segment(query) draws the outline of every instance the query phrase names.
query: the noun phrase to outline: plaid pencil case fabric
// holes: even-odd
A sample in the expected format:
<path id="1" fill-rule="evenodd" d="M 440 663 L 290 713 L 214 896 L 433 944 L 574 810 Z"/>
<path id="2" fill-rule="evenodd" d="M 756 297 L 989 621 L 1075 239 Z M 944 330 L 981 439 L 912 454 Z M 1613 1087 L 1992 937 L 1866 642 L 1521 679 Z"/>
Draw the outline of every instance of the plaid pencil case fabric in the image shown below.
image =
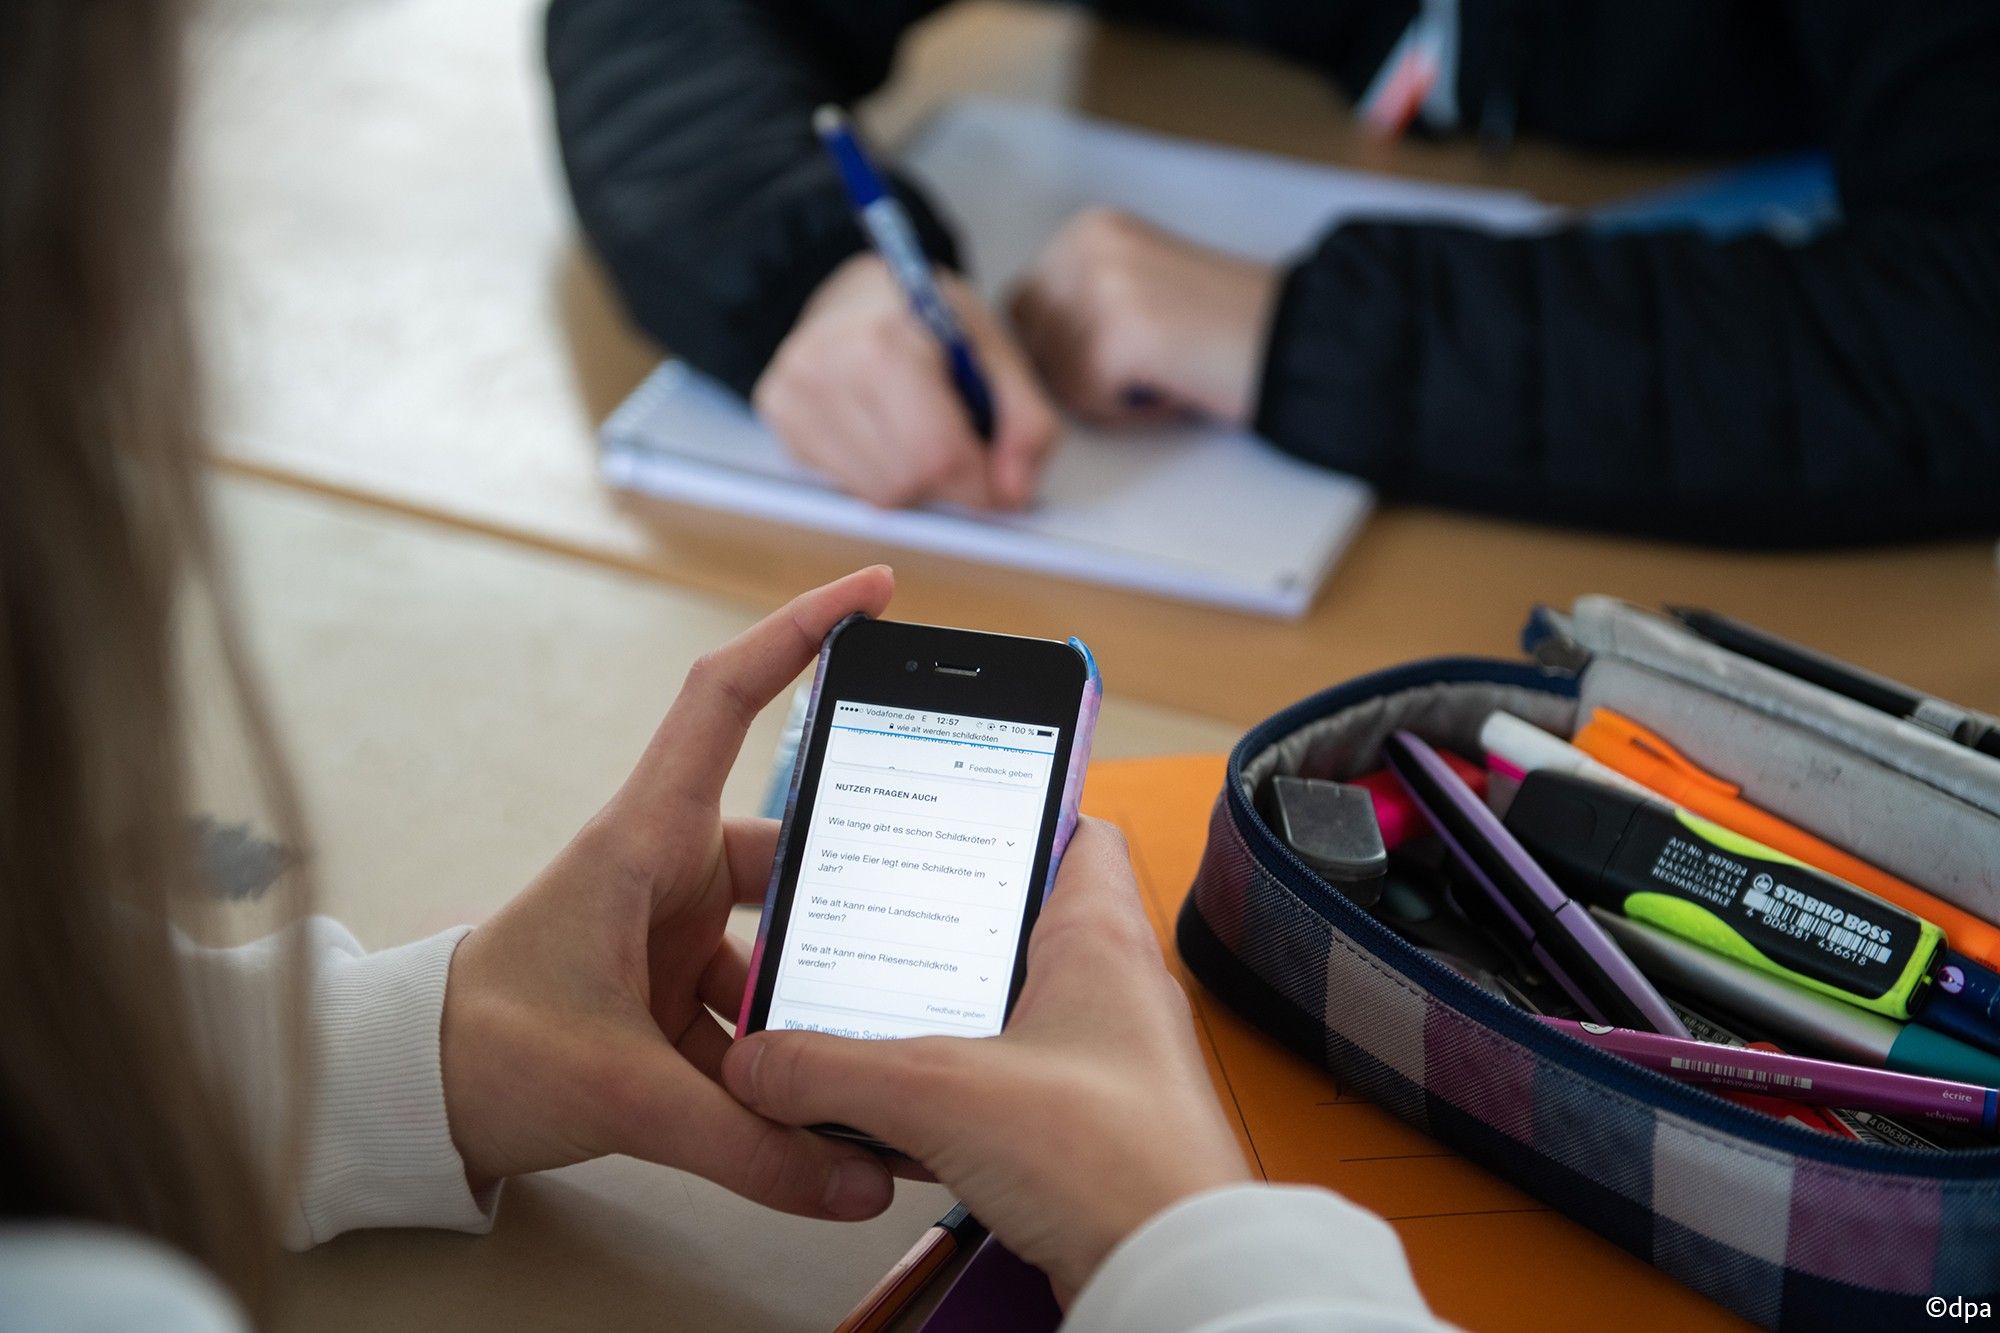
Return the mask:
<path id="1" fill-rule="evenodd" d="M 1842 1140 L 1764 1115 L 1575 1042 L 1420 951 L 1326 882 L 1293 853 L 1258 812 L 1257 793 L 1276 774 L 1347 780 L 1382 767 L 1382 741 L 1406 727 L 1438 746 L 1477 755 L 1480 724 L 1497 707 L 1564 736 L 1572 733 L 1596 666 L 1587 650 L 1560 667 L 1474 658 L 1434 659 L 1387 670 L 1334 687 L 1281 712 L 1248 732 L 1232 752 L 1198 875 L 1178 921 L 1178 948 L 1195 977 L 1238 1011 L 1376 1103 L 1725 1306 L 1770 1329 L 1896 1327 L 1924 1320 L 1931 1295 L 2000 1303 L 2000 1149 L 1933 1151 Z"/>

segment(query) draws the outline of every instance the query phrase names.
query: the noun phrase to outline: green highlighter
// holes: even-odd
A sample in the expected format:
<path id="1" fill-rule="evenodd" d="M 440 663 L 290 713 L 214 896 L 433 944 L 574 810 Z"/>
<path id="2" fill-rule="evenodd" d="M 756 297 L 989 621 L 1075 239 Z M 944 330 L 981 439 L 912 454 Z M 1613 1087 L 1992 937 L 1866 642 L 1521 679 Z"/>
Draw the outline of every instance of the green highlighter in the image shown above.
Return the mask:
<path id="1" fill-rule="evenodd" d="M 1815 870 L 1788 856 L 1665 803 L 1569 775 L 1539 770 L 1526 776 L 1504 820 L 1508 828 L 1563 887 L 1575 896 L 1811 990 L 1899 1020 L 1908 1018 L 1944 939 L 1940 928 L 1853 885 Z"/>

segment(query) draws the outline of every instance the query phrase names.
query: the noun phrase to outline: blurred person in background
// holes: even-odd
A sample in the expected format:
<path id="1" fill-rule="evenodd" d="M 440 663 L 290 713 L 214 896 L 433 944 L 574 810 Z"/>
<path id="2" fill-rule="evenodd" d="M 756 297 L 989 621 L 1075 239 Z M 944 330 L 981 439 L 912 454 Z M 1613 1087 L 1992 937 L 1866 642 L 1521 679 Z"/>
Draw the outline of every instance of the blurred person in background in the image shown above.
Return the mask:
<path id="1" fill-rule="evenodd" d="M 552 0 L 546 42 L 562 151 L 579 219 L 641 329 L 750 400 L 793 453 L 858 495 L 886 506 L 938 499 L 1010 508 L 1028 503 L 1057 439 L 1056 405 L 1110 423 L 1187 410 L 1252 429 L 1291 454 L 1366 479 L 1389 498 L 1543 522 L 1752 548 L 1915 540 L 2000 532 L 2000 18 L 1990 0 L 1891 6 L 1852 0 L 1704 0 L 1666 5 L 1554 0 L 1091 0 L 1097 14 L 1262 48 L 1322 72 L 1354 99 L 1374 85 L 1415 16 L 1448 27 L 1447 64 L 1424 112 L 1435 128 L 1503 140 L 1518 130 L 1597 150 L 1740 155 L 1819 145 L 1832 154 L 1842 218 L 1810 239 L 1595 232 L 1584 224 L 1506 238 L 1443 223 L 1362 220 L 1335 227 L 1294 263 L 1274 268 L 1208 250 L 1119 214 L 1085 214 L 1052 242 L 1011 302 L 1011 322 L 954 279 L 948 286 L 996 390 L 997 434 L 985 451 L 883 265 L 869 253 L 808 122 L 818 103 L 855 101 L 883 84 L 905 31 L 942 0 Z M 953 231 L 912 182 L 895 182 L 934 263 L 958 266 Z"/>

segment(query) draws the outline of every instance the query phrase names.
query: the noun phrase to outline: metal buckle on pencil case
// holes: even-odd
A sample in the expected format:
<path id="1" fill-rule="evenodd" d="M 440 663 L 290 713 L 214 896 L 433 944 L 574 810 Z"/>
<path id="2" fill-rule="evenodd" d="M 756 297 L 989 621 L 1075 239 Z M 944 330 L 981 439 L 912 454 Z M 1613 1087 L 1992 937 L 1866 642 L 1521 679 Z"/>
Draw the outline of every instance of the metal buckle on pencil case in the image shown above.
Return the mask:
<path id="1" fill-rule="evenodd" d="M 1564 1036 L 1424 953 L 1328 884 L 1283 843 L 1255 808 L 1257 786 L 1277 772 L 1344 780 L 1380 768 L 1382 741 L 1403 726 L 1437 745 L 1477 755 L 1480 722 L 1496 707 L 1567 735 L 1595 690 L 1596 658 L 1577 652 L 1567 662 L 1532 664 L 1473 658 L 1433 659 L 1377 672 L 1307 698 L 1253 728 L 1232 751 L 1201 867 L 1178 922 L 1178 948 L 1194 976 L 1232 1007 L 1367 1098 L 1732 1310 L 1768 1328 L 1890 1327 L 1914 1321 L 1931 1294 L 2000 1301 L 2000 1148 L 1941 1152 L 1847 1141 L 1784 1122 L 1615 1058 Z"/>

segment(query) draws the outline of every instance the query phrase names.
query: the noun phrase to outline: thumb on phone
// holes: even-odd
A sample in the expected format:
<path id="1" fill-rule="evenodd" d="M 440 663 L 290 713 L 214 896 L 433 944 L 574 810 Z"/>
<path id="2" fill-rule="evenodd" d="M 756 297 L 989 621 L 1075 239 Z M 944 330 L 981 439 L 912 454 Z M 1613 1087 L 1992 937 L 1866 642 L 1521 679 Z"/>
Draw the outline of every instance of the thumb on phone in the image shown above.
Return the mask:
<path id="1" fill-rule="evenodd" d="M 913 1159 L 922 1160 L 938 1146 L 929 1141 L 940 1126 L 950 1123 L 949 1107 L 965 1041 L 946 1038 L 863 1040 L 802 1031 L 766 1031 L 749 1035 L 734 1043 L 722 1062 L 722 1079 L 729 1092 L 750 1109 L 771 1120 L 790 1125 L 843 1124 L 867 1134 Z"/>

